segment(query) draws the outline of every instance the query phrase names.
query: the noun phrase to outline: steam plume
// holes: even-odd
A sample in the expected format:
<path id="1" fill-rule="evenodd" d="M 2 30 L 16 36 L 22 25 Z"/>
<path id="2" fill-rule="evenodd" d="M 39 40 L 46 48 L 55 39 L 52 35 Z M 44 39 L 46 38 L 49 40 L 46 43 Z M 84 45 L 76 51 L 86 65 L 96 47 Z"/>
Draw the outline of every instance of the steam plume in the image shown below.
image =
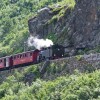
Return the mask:
<path id="1" fill-rule="evenodd" d="M 34 46 L 35 48 L 40 50 L 41 48 L 46 47 L 50 47 L 48 46 L 53 45 L 53 42 L 51 40 L 47 39 L 40 39 L 37 37 L 30 36 L 28 39 L 28 46 Z"/>

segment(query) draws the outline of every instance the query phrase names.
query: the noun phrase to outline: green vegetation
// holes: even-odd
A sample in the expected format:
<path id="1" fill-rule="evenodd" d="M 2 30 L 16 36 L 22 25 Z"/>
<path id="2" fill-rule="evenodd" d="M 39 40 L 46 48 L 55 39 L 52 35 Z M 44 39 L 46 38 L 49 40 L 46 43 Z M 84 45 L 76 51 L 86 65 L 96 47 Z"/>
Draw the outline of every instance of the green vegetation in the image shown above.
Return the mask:
<path id="1" fill-rule="evenodd" d="M 82 59 L 82 55 L 77 55 L 76 58 L 77 60 L 81 60 Z"/>
<path id="2" fill-rule="evenodd" d="M 70 10 L 68 9 L 72 10 L 74 8 L 75 4 L 75 0 L 61 0 L 63 1 L 58 3 L 58 7 L 56 7 L 53 5 L 48 6 L 51 8 L 53 13 L 55 14 L 52 18 L 52 19 L 47 22 L 50 23 L 54 22 L 58 20 L 65 15 L 66 10 Z"/>
<path id="3" fill-rule="evenodd" d="M 19 81 L 21 78 L 19 77 L 20 73 L 21 72 L 16 72 L 16 74 L 14 74 L 8 77 L 0 86 L 0 100 L 34 100 L 32 99 L 37 100 L 99 100 L 100 98 L 100 71 L 96 71 L 92 73 L 85 73 L 83 74 L 78 72 L 78 71 L 74 71 L 76 72 L 72 75 L 68 75 L 56 78 L 55 80 L 49 81 L 44 81 L 40 79 L 36 79 L 36 81 L 33 81 L 30 87 L 28 84 L 24 85 L 26 84 L 22 81 L 23 80 Z M 25 69 L 28 70 L 26 71 L 30 70 L 29 68 Z M 34 70 L 32 69 L 31 69 L 32 72 Z M 17 76 L 18 74 L 18 78 Z"/>

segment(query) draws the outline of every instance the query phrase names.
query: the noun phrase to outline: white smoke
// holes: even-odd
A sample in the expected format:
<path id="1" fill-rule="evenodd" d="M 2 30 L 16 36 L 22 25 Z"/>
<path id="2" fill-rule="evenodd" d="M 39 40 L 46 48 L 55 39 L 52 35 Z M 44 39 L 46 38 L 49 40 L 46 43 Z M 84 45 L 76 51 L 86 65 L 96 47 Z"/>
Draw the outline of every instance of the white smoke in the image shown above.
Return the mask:
<path id="1" fill-rule="evenodd" d="M 40 49 L 44 47 L 48 47 L 54 44 L 53 43 L 50 39 L 40 39 L 37 37 L 30 36 L 28 39 L 28 46 L 34 46 L 35 48 L 40 50 Z"/>

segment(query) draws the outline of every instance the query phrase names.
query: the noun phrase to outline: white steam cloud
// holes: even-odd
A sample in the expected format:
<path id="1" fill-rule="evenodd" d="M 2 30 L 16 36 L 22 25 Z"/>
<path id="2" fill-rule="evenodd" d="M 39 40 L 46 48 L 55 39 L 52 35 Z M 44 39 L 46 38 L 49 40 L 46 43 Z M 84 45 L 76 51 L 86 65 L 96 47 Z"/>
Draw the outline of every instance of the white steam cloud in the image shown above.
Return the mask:
<path id="1" fill-rule="evenodd" d="M 30 36 L 28 39 L 28 46 L 34 46 L 35 48 L 40 50 L 40 49 L 44 47 L 48 47 L 54 44 L 53 43 L 51 40 L 47 39 L 40 39 L 37 37 Z"/>

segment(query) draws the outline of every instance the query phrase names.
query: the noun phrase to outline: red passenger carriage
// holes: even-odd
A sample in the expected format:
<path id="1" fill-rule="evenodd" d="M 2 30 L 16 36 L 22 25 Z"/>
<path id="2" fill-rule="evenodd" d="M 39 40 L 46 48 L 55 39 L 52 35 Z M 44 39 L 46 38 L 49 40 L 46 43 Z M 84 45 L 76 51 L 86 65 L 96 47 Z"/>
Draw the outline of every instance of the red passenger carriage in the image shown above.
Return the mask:
<path id="1" fill-rule="evenodd" d="M 23 53 L 18 54 L 13 56 L 12 58 L 13 64 L 13 66 L 26 65 L 33 63 L 36 63 L 37 61 L 37 56 L 39 52 L 39 50 L 34 50 L 36 51 L 30 51 Z"/>
<path id="2" fill-rule="evenodd" d="M 33 63 L 33 64 L 37 63 L 37 58 L 39 51 L 40 50 L 33 50 L 35 51 L 30 51 L 22 53 L 21 53 L 14 55 L 4 57 L 0 59 L 0 70 L 9 69 L 15 67 L 21 67 L 27 65 L 29 65 Z"/>

